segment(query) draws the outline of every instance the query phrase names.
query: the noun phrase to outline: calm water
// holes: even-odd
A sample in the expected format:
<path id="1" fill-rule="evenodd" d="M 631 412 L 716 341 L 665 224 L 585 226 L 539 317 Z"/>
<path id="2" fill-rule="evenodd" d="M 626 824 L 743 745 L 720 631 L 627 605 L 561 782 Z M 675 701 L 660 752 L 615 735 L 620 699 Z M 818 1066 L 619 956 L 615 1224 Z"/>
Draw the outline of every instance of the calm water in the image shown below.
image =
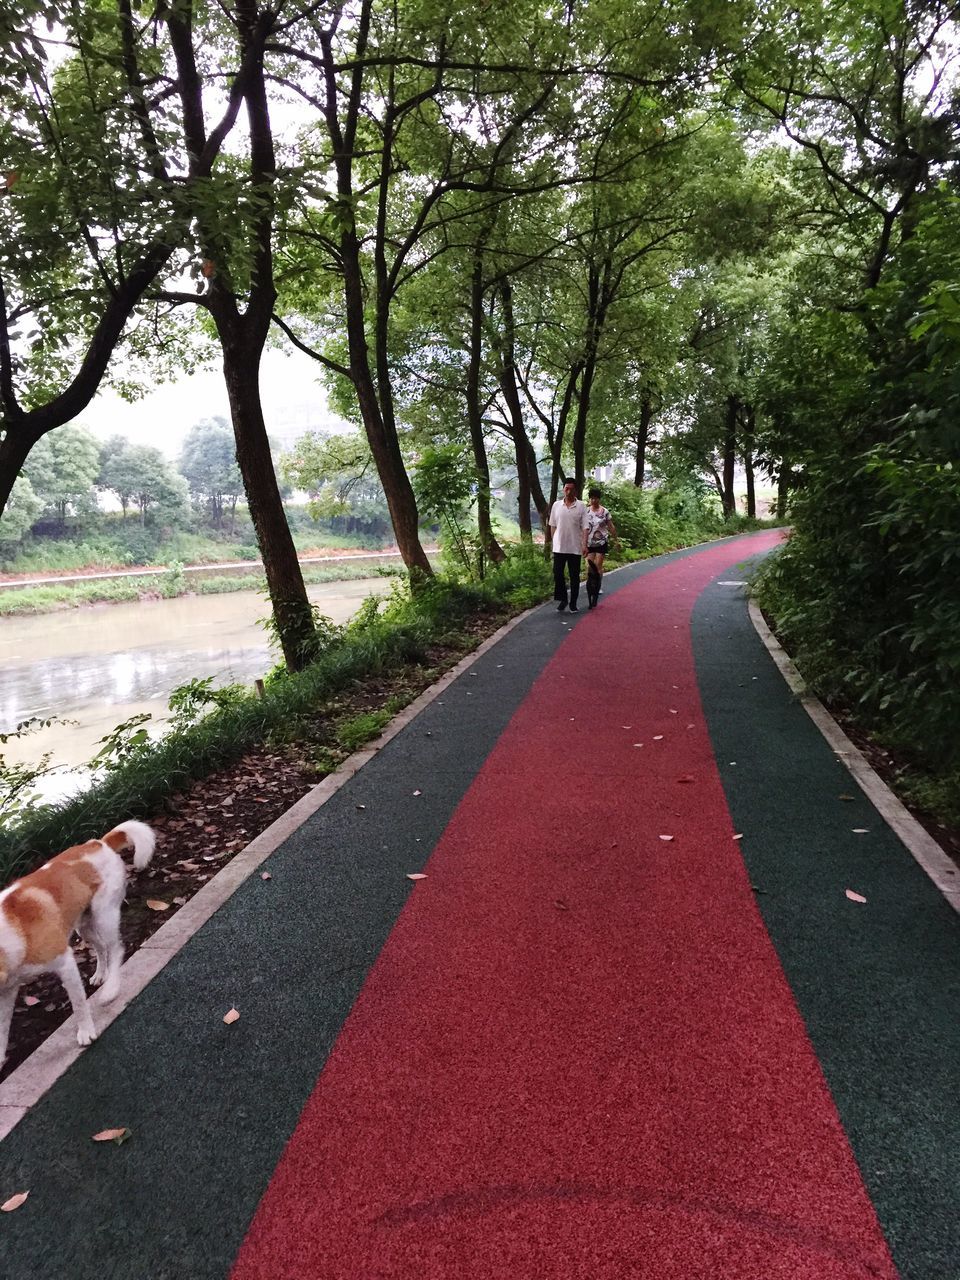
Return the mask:
<path id="1" fill-rule="evenodd" d="M 7 731 L 31 716 L 67 718 L 77 723 L 54 726 L 0 748 L 8 762 L 33 762 L 50 751 L 53 765 L 72 768 L 86 763 L 96 751 L 99 738 L 137 712 L 149 712 L 162 723 L 170 691 L 194 677 L 214 676 L 217 684 L 251 683 L 269 669 L 275 660 L 259 622 L 270 610 L 259 592 L 246 592 L 108 605 L 30 617 L 0 619 L 0 731 Z M 389 584 L 379 577 L 309 586 L 309 598 L 334 622 L 347 621 L 370 594 L 386 594 Z M 70 774 L 58 769 L 37 788 L 48 797 L 69 793 L 85 782 L 86 774 Z"/>

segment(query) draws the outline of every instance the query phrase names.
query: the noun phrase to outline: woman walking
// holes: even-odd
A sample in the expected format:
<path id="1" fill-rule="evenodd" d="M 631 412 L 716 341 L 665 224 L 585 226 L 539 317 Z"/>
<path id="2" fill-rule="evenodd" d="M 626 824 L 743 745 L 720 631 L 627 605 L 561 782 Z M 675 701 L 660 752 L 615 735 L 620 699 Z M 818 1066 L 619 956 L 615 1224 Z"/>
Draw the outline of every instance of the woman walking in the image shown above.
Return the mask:
<path id="1" fill-rule="evenodd" d="M 589 491 L 589 503 L 586 513 L 587 521 L 586 540 L 588 605 L 591 610 L 596 607 L 601 588 L 604 561 L 611 539 L 615 542 L 619 550 L 620 544 L 610 512 L 600 504 L 601 490 L 593 486 Z"/>

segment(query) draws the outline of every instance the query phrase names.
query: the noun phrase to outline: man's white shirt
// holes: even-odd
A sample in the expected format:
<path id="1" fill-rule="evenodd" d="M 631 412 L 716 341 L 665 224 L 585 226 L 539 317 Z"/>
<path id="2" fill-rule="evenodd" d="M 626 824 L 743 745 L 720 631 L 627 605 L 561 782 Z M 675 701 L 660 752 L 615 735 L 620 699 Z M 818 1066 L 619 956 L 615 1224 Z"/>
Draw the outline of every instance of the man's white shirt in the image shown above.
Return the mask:
<path id="1" fill-rule="evenodd" d="M 583 531 L 588 527 L 587 509 L 584 503 L 578 499 L 568 507 L 563 500 L 557 500 L 552 507 L 548 523 L 554 528 L 552 548 L 554 553 L 581 555 L 583 547 Z"/>

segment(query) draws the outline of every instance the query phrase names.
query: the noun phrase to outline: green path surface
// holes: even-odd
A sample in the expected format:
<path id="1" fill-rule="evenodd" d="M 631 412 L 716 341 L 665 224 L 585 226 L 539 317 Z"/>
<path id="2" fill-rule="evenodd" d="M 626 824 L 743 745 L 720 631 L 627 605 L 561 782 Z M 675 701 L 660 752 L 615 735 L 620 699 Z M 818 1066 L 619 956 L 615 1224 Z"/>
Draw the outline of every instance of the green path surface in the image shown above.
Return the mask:
<path id="1" fill-rule="evenodd" d="M 0 1220 L 0 1280 L 202 1280 L 225 1277 L 303 1105 L 412 887 L 404 875 L 423 866 L 480 766 L 571 626 L 589 624 L 589 614 L 563 620 L 549 605 L 536 611 L 482 658 L 348 783 L 271 858 L 272 881 L 249 880 L 0 1146 L 0 1199 L 29 1188 L 28 1204 Z M 960 1280 L 960 1229 L 951 1203 L 960 1180 L 960 999 L 960 922 L 868 804 L 790 693 L 750 625 L 741 589 L 711 585 L 693 610 L 692 636 L 704 708 L 721 776 L 760 908 L 800 1008 L 898 1266 L 905 1280 Z M 696 550 L 631 567 L 608 579 L 601 607 L 632 582 Z M 90 1143 L 93 1132 L 124 1124 L 134 1133 L 123 1147 Z M 856 909 L 843 895 L 847 887 L 863 892 L 867 905 Z M 241 1022 L 224 1028 L 221 1015 L 235 1004 Z M 750 538 L 735 543 L 750 555 Z"/>
<path id="2" fill-rule="evenodd" d="M 692 633 L 702 698 L 723 784 L 761 911 L 810 1034 L 903 1280 L 957 1280 L 960 1274 L 957 1192 L 960 1187 L 960 919 L 870 804 L 785 683 L 753 629 L 740 588 L 714 585 L 702 594 L 693 613 Z M 868 899 L 859 909 L 844 896 L 848 887 Z"/>

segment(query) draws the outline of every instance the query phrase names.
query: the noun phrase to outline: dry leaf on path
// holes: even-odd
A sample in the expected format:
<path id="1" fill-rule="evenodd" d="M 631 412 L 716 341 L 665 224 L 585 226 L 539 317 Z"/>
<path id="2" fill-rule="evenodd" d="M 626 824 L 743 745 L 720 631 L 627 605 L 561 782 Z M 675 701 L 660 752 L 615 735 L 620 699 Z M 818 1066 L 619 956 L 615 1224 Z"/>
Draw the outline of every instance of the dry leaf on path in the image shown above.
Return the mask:
<path id="1" fill-rule="evenodd" d="M 866 903 L 867 899 L 863 896 L 847 888 L 846 893 L 846 897 L 854 902 L 861 903 Z"/>
<path id="2" fill-rule="evenodd" d="M 426 873 L 407 873 L 406 879 L 407 878 L 413 881 L 418 881 L 427 878 Z"/>
<path id="3" fill-rule="evenodd" d="M 662 841 L 669 842 L 674 840 L 674 836 L 669 834 L 660 834 L 658 838 Z"/>
<path id="4" fill-rule="evenodd" d="M 119 1145 L 130 1136 L 130 1130 L 125 1127 L 104 1130 L 92 1136 L 92 1141 L 99 1142 L 114 1141 Z"/>
<path id="5" fill-rule="evenodd" d="M 413 796 L 419 796 L 423 793 L 418 789 L 413 791 Z"/>
<path id="6" fill-rule="evenodd" d="M 664 735 L 654 735 L 653 740 L 657 741 L 662 740 Z"/>
<path id="7" fill-rule="evenodd" d="M 868 829 L 860 828 L 856 828 L 851 831 L 856 834 L 865 834 L 869 833 Z"/>
<path id="8" fill-rule="evenodd" d="M 25 1202 L 29 1195 L 29 1191 L 25 1191 L 14 1195 L 4 1202 L 0 1207 L 3 1212 L 11 1212 L 19 1208 Z"/>
<path id="9" fill-rule="evenodd" d="M 737 841 L 741 840 L 743 837 L 743 833 L 736 833 L 738 834 L 734 834 L 733 838 L 736 842 Z"/>
<path id="10" fill-rule="evenodd" d="M 695 782 L 694 775 L 686 774 L 681 776 L 676 779 L 677 783 L 683 784 L 687 784 Z"/>
<path id="11" fill-rule="evenodd" d="M 261 872 L 261 879 L 266 882 L 272 878 L 271 873 L 267 871 Z"/>
<path id="12" fill-rule="evenodd" d="M 240 1017 L 239 1011 L 232 1007 L 223 1018 L 223 1022 L 228 1025 L 235 1023 Z"/>
<path id="13" fill-rule="evenodd" d="M 146 900 L 146 906 L 154 911 L 162 912 L 168 910 L 170 904 L 164 901 L 155 899 Z"/>

